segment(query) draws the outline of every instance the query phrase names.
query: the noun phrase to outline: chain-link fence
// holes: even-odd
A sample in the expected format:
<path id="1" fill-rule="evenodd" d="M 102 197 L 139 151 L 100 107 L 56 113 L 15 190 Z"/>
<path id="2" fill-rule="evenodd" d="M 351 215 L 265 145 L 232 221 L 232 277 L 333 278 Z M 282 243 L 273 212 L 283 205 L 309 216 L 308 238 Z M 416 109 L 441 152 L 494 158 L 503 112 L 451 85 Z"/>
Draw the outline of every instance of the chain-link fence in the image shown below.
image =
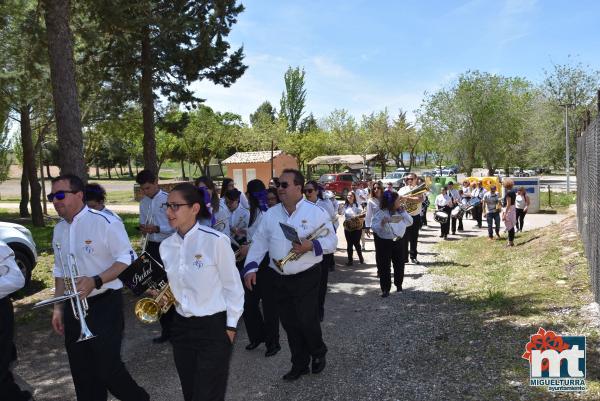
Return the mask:
<path id="1" fill-rule="evenodd" d="M 600 115 L 592 121 L 577 140 L 577 211 L 578 229 L 583 242 L 590 272 L 592 289 L 596 302 L 600 302 Z"/>

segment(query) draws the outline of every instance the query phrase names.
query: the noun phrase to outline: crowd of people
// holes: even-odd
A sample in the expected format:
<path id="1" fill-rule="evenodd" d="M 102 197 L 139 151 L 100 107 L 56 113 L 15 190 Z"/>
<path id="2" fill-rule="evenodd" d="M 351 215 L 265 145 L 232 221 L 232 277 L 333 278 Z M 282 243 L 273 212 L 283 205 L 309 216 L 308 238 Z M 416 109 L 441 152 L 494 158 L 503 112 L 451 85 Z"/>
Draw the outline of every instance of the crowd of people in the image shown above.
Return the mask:
<path id="1" fill-rule="evenodd" d="M 406 263 L 418 264 L 419 231 L 428 224 L 429 193 L 421 178 L 412 172 L 406 175 L 403 187 L 397 191 L 376 181 L 367 189 L 354 184 L 344 200 L 339 201 L 315 181 L 307 181 L 298 170 L 287 169 L 267 185 L 256 179 L 248 182 L 244 193 L 227 177 L 219 190 L 209 177 L 200 177 L 192 183 L 180 183 L 167 193 L 161 189 L 155 174 L 145 169 L 135 177 L 143 196 L 140 202 L 138 229 L 143 236 L 142 255 L 147 254 L 164 268 L 175 305 L 160 315 L 161 335 L 153 340 L 157 344 L 170 342 L 185 401 L 225 399 L 230 357 L 239 319 L 243 318 L 249 341 L 245 349 L 251 351 L 265 343 L 265 357 L 272 357 L 280 351 L 279 326 L 285 330 L 291 355 L 291 368 L 282 376 L 285 381 L 293 381 L 308 373 L 319 374 L 326 366 L 327 346 L 323 340 L 321 325 L 325 318 L 325 302 L 329 273 L 335 270 L 334 252 L 337 248 L 340 215 L 347 245 L 347 265 L 364 264 L 365 238 L 372 238 L 382 298 L 388 297 L 393 283 L 398 293 L 402 291 Z M 99 184 L 86 184 L 75 175 L 62 175 L 52 180 L 52 190 L 48 197 L 61 218 L 53 233 L 55 297 L 64 297 L 71 289 L 65 268 L 75 262 L 78 270 L 76 283 L 79 299 L 85 300 L 85 312 L 55 302 L 51 322 L 54 331 L 63 336 L 78 400 L 107 400 L 108 391 L 120 400 L 147 400 L 151 397 L 130 375 L 121 358 L 121 345 L 124 326 L 122 284 L 117 277 L 137 259 L 120 217 L 105 207 L 106 192 Z M 459 190 L 450 181 L 435 199 L 435 220 L 440 222 L 441 238 L 464 230 L 463 219 L 468 212 L 481 229 L 484 215 L 487 221 L 489 238 L 500 237 L 500 219 L 508 230 L 508 245 L 514 245 L 515 230 L 522 230 L 530 200 L 524 189 L 513 191 L 513 180 L 505 179 L 502 199 L 494 185 L 487 191 L 482 185 L 465 182 Z M 0 390 L 7 400 L 30 400 L 32 395 L 16 387 L 8 368 L 14 348 L 12 309 L 7 295 L 24 284 L 8 248 L 0 243 L 0 268 L 7 271 L 0 275 L 0 317 L 5 321 L 0 329 Z M 89 339 L 81 342 L 82 318 L 92 334 Z"/>

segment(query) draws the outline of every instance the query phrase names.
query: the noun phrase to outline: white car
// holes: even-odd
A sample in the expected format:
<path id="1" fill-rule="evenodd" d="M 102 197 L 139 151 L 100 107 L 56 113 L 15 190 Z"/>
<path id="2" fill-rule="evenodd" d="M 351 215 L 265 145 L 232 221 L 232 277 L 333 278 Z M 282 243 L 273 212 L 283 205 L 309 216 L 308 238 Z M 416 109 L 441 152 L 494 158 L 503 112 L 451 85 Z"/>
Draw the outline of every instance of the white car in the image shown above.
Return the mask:
<path id="1" fill-rule="evenodd" d="M 0 222 L 0 240 L 6 243 L 13 251 L 15 255 L 15 259 L 25 278 L 25 286 L 29 284 L 31 277 L 31 273 L 37 262 L 37 257 L 36 246 L 31 233 L 30 230 L 23 226 L 18 224 L 5 222 Z"/>
<path id="2" fill-rule="evenodd" d="M 408 173 L 409 172 L 402 172 L 396 171 L 394 172 L 388 173 L 381 181 L 384 185 L 384 187 L 388 185 L 388 183 L 391 183 L 394 189 L 398 189 L 404 186 L 403 179 Z"/>

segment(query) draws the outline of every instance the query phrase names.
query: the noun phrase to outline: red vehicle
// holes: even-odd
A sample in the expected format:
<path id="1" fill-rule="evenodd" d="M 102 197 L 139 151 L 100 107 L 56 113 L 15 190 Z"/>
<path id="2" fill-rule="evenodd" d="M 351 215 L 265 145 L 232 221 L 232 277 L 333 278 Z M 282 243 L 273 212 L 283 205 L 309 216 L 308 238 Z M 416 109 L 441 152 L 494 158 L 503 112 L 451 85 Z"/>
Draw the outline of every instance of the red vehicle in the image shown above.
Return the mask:
<path id="1" fill-rule="evenodd" d="M 318 181 L 324 188 L 326 190 L 332 191 L 334 193 L 338 196 L 345 198 L 350 190 L 352 183 L 357 183 L 361 187 L 363 183 L 354 174 L 348 173 L 338 173 L 336 174 L 325 174 L 320 177 Z"/>

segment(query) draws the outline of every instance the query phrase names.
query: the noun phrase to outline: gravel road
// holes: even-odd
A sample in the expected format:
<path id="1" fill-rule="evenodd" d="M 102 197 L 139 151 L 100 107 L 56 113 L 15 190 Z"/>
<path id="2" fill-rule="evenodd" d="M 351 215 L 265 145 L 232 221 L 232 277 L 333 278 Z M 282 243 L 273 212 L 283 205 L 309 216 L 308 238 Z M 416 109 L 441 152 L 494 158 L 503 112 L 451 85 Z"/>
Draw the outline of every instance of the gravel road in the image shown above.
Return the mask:
<path id="1" fill-rule="evenodd" d="M 323 329 L 325 341 L 329 349 L 326 368 L 321 374 L 305 376 L 293 383 L 284 382 L 281 377 L 290 367 L 290 357 L 284 331 L 282 330 L 282 351 L 274 357 L 264 358 L 264 346 L 246 352 L 247 336 L 242 322 L 232 358 L 227 397 L 231 400 L 352 400 L 470 400 L 494 399 L 495 389 L 515 386 L 503 378 L 501 367 L 486 359 L 484 348 L 501 346 L 503 338 L 494 338 L 496 323 L 487 322 L 484 317 L 473 319 L 467 306 L 453 299 L 440 289 L 444 279 L 429 272 L 429 268 L 437 264 L 433 246 L 438 240 L 439 230 L 436 223 L 421 232 L 419 265 L 407 265 L 404 291 L 380 299 L 372 241 L 368 241 L 364 265 L 345 267 L 345 243 L 342 232 L 337 234 L 340 239 L 336 260 L 336 271 L 330 274 L 330 283 Z M 51 332 L 49 309 L 44 319 L 34 319 L 17 327 L 17 343 L 21 361 L 15 370 L 36 389 L 36 400 L 59 401 L 74 399 L 74 391 L 61 338 Z M 127 366 L 136 380 L 147 389 L 154 401 L 182 401 L 180 388 L 169 345 L 153 345 L 151 339 L 159 334 L 159 325 L 143 326 L 132 317 L 134 298 L 126 297 L 126 331 L 122 354 Z M 526 222 L 530 227 L 547 225 L 565 217 L 557 215 L 531 215 Z M 465 222 L 464 237 L 485 235 L 485 230 L 474 230 L 471 220 Z M 26 313 L 30 305 L 20 305 L 18 315 Z M 520 349 L 512 347 L 517 363 Z M 523 339 L 528 337 L 529 328 L 523 328 Z M 488 344 L 480 344 L 482 339 L 488 339 Z"/>

